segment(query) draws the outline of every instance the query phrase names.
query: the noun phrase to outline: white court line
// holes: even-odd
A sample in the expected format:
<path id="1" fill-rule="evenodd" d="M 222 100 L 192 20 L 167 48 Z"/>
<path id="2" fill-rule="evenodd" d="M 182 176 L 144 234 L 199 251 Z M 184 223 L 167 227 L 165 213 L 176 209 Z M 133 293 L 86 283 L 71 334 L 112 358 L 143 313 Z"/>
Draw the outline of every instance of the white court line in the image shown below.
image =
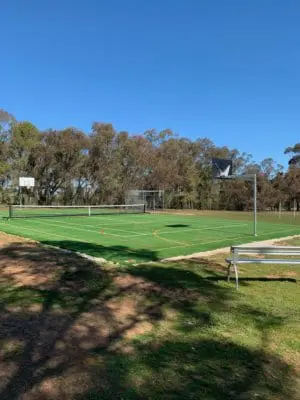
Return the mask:
<path id="1" fill-rule="evenodd" d="M 157 230 L 157 237 L 159 238 L 160 235 L 165 234 L 172 234 L 176 233 L 177 234 L 181 232 L 199 231 L 210 230 L 214 228 L 214 229 L 225 228 L 238 227 L 247 226 L 250 224 L 236 224 L 232 225 L 228 225 L 214 226 L 202 228 L 193 228 L 182 230 L 163 231 Z M 126 238 L 132 237 L 145 236 L 151 236 L 153 235 L 152 231 L 151 233 L 142 233 L 131 231 L 127 231 L 116 228 L 105 228 L 107 229 L 118 230 L 122 232 L 125 232 L 134 234 L 135 235 L 126 236 Z M 124 237 L 125 239 L 125 236 L 115 234 L 114 236 Z M 94 231 L 86 229 L 86 231 L 89 231 L 98 233 L 98 231 Z M 82 225 L 85 226 L 92 226 L 90 225 Z M 68 223 L 71 225 L 73 224 Z M 76 228 L 79 229 L 81 228 Z"/>
<path id="2" fill-rule="evenodd" d="M 13 226 L 16 227 L 27 230 L 36 232 L 41 233 L 46 236 L 49 235 L 57 237 L 60 237 L 65 239 L 70 240 L 70 238 L 69 236 L 65 236 L 55 233 L 48 232 L 41 230 L 43 231 L 34 228 L 21 226 L 15 226 L 17 225 Z M 80 241 L 80 239 L 71 238 L 73 239 L 71 240 Z M 21 236 L 23 235 L 19 233 L 15 233 L 17 234 L 16 235 Z M 33 240 L 37 240 L 32 238 L 31 238 Z M 92 243 L 91 241 L 90 243 Z M 13 236 L 13 233 L 12 234 Z"/>
<path id="3" fill-rule="evenodd" d="M 241 237 L 239 236 L 237 237 L 229 238 L 216 240 L 212 241 L 202 242 L 200 242 L 193 244 L 182 246 L 176 246 L 163 248 L 155 249 L 156 251 L 160 251 L 174 248 L 178 248 L 183 247 L 183 248 L 188 247 L 186 248 L 193 247 L 199 245 L 214 243 L 227 241 L 229 240 L 233 240 L 238 239 Z"/>
<path id="4" fill-rule="evenodd" d="M 238 227 L 247 226 L 250 224 L 235 224 L 233 225 L 227 225 L 215 226 L 213 225 L 209 227 L 201 228 L 192 228 L 183 230 L 181 229 L 178 231 L 162 231 L 158 230 L 158 233 L 159 235 L 164 234 L 168 234 L 184 232 L 197 231 L 209 230 L 223 228 Z"/>
<path id="5" fill-rule="evenodd" d="M 171 231 L 160 231 L 158 228 L 158 233 L 161 234 L 170 234 L 182 232 L 199 231 L 213 229 L 213 228 L 218 229 L 224 227 L 224 228 L 235 227 L 240 227 L 250 225 L 248 224 L 233 224 L 235 225 L 217 226 L 213 225 L 209 227 L 201 228 L 195 228 L 183 229 L 177 230 L 175 229 Z M 126 230 L 121 229 L 117 228 L 105 228 L 108 229 L 117 230 L 123 232 L 135 234 L 131 237 L 138 236 L 150 236 L 153 234 L 151 233 L 144 233 Z M 60 225 L 66 224 L 74 226 L 78 226 L 78 224 L 70 223 L 66 223 L 65 221 Z M 94 225 L 93 225 L 84 224 L 81 226 L 94 227 Z M 57 222 L 61 222 L 63 221 L 55 220 L 51 220 Z M 102 224 L 98 227 L 106 226 Z"/>
<path id="6" fill-rule="evenodd" d="M 145 236 L 152 236 L 154 233 L 139 233 L 131 231 L 126 231 L 130 233 L 134 233 L 134 235 L 120 235 L 111 233 L 107 233 L 108 236 L 112 236 L 117 237 L 124 240 L 131 238 L 135 238 Z M 210 230 L 213 228 L 217 229 L 220 228 L 227 228 L 241 226 L 246 226 L 249 224 L 236 224 L 232 225 L 226 225 L 201 228 L 191 228 L 188 230 L 181 230 L 180 232 L 199 231 Z M 99 233 L 99 230 L 93 230 L 84 228 L 80 228 L 69 223 L 67 223 L 72 226 L 65 226 L 66 229 L 70 229 L 79 231 L 84 232 Z M 56 223 L 51 223 L 44 221 L 38 221 L 33 219 L 29 221 L 40 225 L 58 227 Z M 158 232 L 157 238 L 160 239 L 160 235 L 165 234 L 174 233 L 178 233 L 178 231 L 174 230 L 176 231 Z M 61 221 L 60 227 L 64 226 L 65 222 Z M 183 247 L 191 247 L 188 244 Z M 172 241 L 175 242 L 175 240 Z"/>
<path id="7" fill-rule="evenodd" d="M 106 246 L 106 244 L 102 242 L 88 240 L 84 238 L 84 239 L 74 237 L 66 236 L 60 234 L 54 233 L 48 232 L 50 231 L 40 230 L 35 228 L 29 227 L 25 227 L 23 225 L 17 227 L 19 228 L 31 231 L 36 232 L 43 234 L 43 236 L 53 236 L 57 238 L 62 238 L 69 241 L 83 242 L 93 244 L 95 245 Z M 16 235 L 22 236 L 22 234 L 16 233 Z M 31 237 L 32 240 L 37 240 L 39 239 L 34 239 Z M 119 238 L 122 239 L 123 237 Z"/>
<path id="8" fill-rule="evenodd" d="M 108 244 L 104 242 L 91 240 L 83 239 L 74 237 L 66 236 L 59 234 L 55 233 L 51 233 L 51 232 L 30 227 L 25 227 L 22 225 L 20 226 L 16 226 L 19 228 L 31 231 L 40 233 L 44 236 L 50 236 L 48 235 L 58 238 L 62 238 L 69 241 L 73 241 L 81 243 L 88 243 L 94 245 L 98 245 L 104 247 L 108 247 L 110 246 L 109 242 Z M 30 234 L 30 239 L 39 241 L 40 242 L 48 239 L 34 239 Z M 126 240 L 126 238 L 124 237 L 120 237 L 119 240 Z M 16 233 L 14 234 L 21 236 L 22 236 L 22 234 Z M 105 239 L 105 235 L 101 237 Z M 139 243 L 144 246 L 144 244 L 140 242 Z M 135 251 L 139 249 L 131 249 Z M 12 235 L 15 233 L 11 233 Z M 124 245 L 126 246 L 126 242 Z M 151 250 L 151 248 L 148 249 Z"/>
<path id="9" fill-rule="evenodd" d="M 116 221 L 116 217 L 118 222 L 120 221 L 128 224 L 128 220 L 126 219 L 122 219 L 119 217 L 123 214 L 110 215 L 100 214 L 96 215 L 90 214 L 92 215 L 87 217 L 90 219 L 90 218 L 97 219 L 101 219 L 102 217 L 108 220 L 112 221 Z M 132 220 L 134 218 L 132 217 L 139 219 L 145 218 L 150 219 L 152 219 L 152 215 L 142 213 L 138 213 L 136 214 L 125 214 L 129 217 L 130 216 Z M 145 223 L 144 221 L 140 222 L 135 222 L 133 223 L 140 224 Z M 154 221 L 150 221 L 146 223 L 154 223 L 152 222 Z M 132 221 L 129 222 L 132 223 Z"/>
<path id="10" fill-rule="evenodd" d="M 14 227 L 18 227 L 18 228 L 36 232 L 43 234 L 43 236 L 53 236 L 57 238 L 61 238 L 78 242 L 82 242 L 82 240 L 75 237 L 75 238 L 54 233 L 42 231 L 31 227 L 18 226 L 14 225 Z M 195 247 L 195 246 L 203 244 L 207 244 L 226 241 L 231 240 L 241 239 L 241 235 L 237 237 L 229 238 L 219 240 L 203 242 L 200 243 L 198 242 L 194 244 L 186 246 L 185 245 L 179 246 L 181 245 L 175 246 L 169 246 L 165 248 L 153 249 L 155 251 L 160 251 L 177 248 Z M 259 237 L 268 235 L 277 234 L 283 232 L 290 232 L 296 230 L 299 232 L 299 228 L 292 230 L 288 229 L 272 232 L 266 232 L 259 235 Z M 105 246 L 105 244 L 104 243 L 87 240 L 84 240 L 84 242 L 96 245 Z M 16 233 L 16 235 L 23 236 L 19 234 L 21 233 Z M 246 235 L 249 236 L 253 236 L 251 235 Z"/>
<path id="11" fill-rule="evenodd" d="M 106 225 L 110 226 L 112 225 L 117 226 L 119 225 L 130 224 L 128 223 L 133 224 L 152 224 L 156 222 L 152 221 L 145 221 L 141 222 L 129 221 L 119 219 L 116 224 L 114 224 L 108 223 L 110 224 L 102 223 L 101 221 L 101 225 L 105 226 Z M 95 220 L 100 221 L 99 217 L 95 216 L 91 216 L 87 218 L 90 219 L 97 221 Z M 115 219 L 113 218 L 106 218 L 104 219 L 108 219 L 111 221 L 115 221 Z M 53 218 L 55 218 L 54 216 Z M 73 218 L 72 216 L 71 218 Z"/>
<path id="12" fill-rule="evenodd" d="M 193 247 L 198 245 L 214 243 L 227 241 L 230 240 L 240 239 L 242 237 L 240 236 L 237 237 L 229 238 L 212 241 L 201 242 L 197 242 L 197 243 L 185 246 L 176 246 L 163 248 L 155 249 L 155 251 L 161 251 L 174 248 L 187 247 Z M 284 230 L 277 231 L 275 232 L 267 232 L 260 234 L 256 238 L 263 236 L 275 234 L 283 232 L 291 232 L 291 230 L 286 229 Z M 249 234 L 244 236 L 255 236 Z M 299 231 L 300 229 L 296 229 Z M 280 238 L 281 237 L 277 238 L 280 239 Z M 255 240 L 258 241 L 260 240 Z"/>
<path id="13" fill-rule="evenodd" d="M 132 235 L 126 236 L 114 234 L 110 234 L 112 235 L 122 237 L 135 237 L 140 236 L 147 235 L 147 234 L 135 232 L 133 231 L 125 230 L 117 228 L 106 227 L 105 229 L 114 230 L 116 230 L 122 232 L 134 234 Z M 79 224 L 70 223 L 70 222 L 55 220 L 52 219 L 53 222 L 57 222 L 59 226 L 69 225 L 72 226 L 77 227 Z M 80 224 L 80 225 L 84 227 L 95 227 L 95 225 L 84 224 Z M 99 229 L 105 224 L 100 224 L 98 228 L 95 228 L 98 230 L 93 230 L 93 232 L 98 233 L 99 233 Z M 92 233 L 92 230 L 86 229 L 85 230 L 87 231 L 91 231 Z"/>
<path id="14" fill-rule="evenodd" d="M 98 229 L 96 230 L 86 229 L 80 228 L 73 226 L 65 226 L 66 229 L 76 230 L 78 231 L 85 232 L 98 233 L 99 235 L 99 231 Z M 58 228 L 58 225 L 57 224 L 41 222 L 42 221 L 31 220 L 31 222 L 46 226 L 52 226 Z M 126 236 L 114 234 L 112 233 L 106 233 L 110 236 L 115 236 L 121 238 L 126 238 Z M 63 224 L 59 226 L 59 227 L 63 228 L 64 227 Z M 136 234 L 135 236 L 137 236 Z"/>
<path id="15" fill-rule="evenodd" d="M 125 246 L 126 244 L 127 238 L 131 236 L 128 235 L 126 236 L 107 233 L 108 234 L 101 235 L 101 239 L 104 239 L 101 241 L 96 241 L 86 240 L 85 238 L 81 239 L 76 239 L 76 241 L 82 241 L 103 246 L 107 245 L 107 242 L 105 242 L 105 238 L 106 240 L 111 236 L 118 237 L 118 241 L 119 240 L 125 241 Z M 72 227 L 65 227 L 67 228 L 75 230 L 79 230 L 84 232 L 88 232 L 97 233 L 100 231 L 95 231 L 84 229 Z M 68 237 L 61 235 L 57 234 L 49 233 L 50 235 L 65 238 L 63 239 L 73 240 L 73 237 L 68 236 Z M 47 237 L 48 231 L 42 231 L 32 228 L 27 228 L 29 227 L 23 229 L 31 230 L 41 233 L 46 234 Z M 135 243 L 139 243 L 144 246 L 145 246 L 143 242 L 141 242 L 136 239 L 135 239 Z M 48 225 L 41 221 L 40 224 L 43 226 L 44 224 L 47 228 L 47 226 Z M 33 220 L 35 221 L 30 220 L 30 222 L 40 223 L 39 222 L 40 221 Z M 57 227 L 57 225 L 51 224 L 51 226 Z M 139 237 L 136 235 L 130 237 L 135 237 L 133 238 Z M 19 227 L 23 228 L 23 225 Z M 48 226 L 50 225 L 49 223 Z"/>
<path id="16" fill-rule="evenodd" d="M 300 231 L 300 227 L 293 229 L 287 229 L 274 231 L 270 232 L 264 231 L 260 234 L 259 233 L 258 237 L 262 236 L 275 234 L 283 232 L 290 232 L 295 230 Z"/>

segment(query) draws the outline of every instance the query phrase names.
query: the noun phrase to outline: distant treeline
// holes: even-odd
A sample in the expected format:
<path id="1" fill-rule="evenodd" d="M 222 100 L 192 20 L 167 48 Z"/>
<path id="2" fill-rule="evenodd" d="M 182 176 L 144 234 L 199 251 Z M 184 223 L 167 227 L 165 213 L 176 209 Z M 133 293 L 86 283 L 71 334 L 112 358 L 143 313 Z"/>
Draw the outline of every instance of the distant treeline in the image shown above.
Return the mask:
<path id="1" fill-rule="evenodd" d="M 226 147 L 218 147 L 209 138 L 200 138 L 194 141 L 177 135 L 168 129 L 159 132 L 154 129 L 148 130 L 140 135 L 132 135 L 125 131 L 117 132 L 110 123 L 94 123 L 91 132 L 87 134 L 75 128 L 71 128 L 41 132 L 30 122 L 20 122 L 7 112 L 0 109 L 0 202 L 9 203 L 66 204 L 117 204 L 125 201 L 127 191 L 131 189 L 165 190 L 165 206 L 170 208 L 224 209 L 231 210 L 247 210 L 252 208 L 252 189 L 249 183 L 241 181 L 213 182 L 211 172 L 211 157 L 233 158 L 235 174 L 256 173 L 258 177 L 258 209 L 276 209 L 280 203 L 287 209 L 291 209 L 295 203 L 299 211 L 300 203 L 300 143 L 283 151 L 291 154 L 290 166 L 286 171 L 271 158 L 267 158 L 259 164 L 255 163 L 251 155 Z M 19 176 L 33 176 L 37 186 L 32 190 L 23 189 L 21 199 L 18 187 Z"/>

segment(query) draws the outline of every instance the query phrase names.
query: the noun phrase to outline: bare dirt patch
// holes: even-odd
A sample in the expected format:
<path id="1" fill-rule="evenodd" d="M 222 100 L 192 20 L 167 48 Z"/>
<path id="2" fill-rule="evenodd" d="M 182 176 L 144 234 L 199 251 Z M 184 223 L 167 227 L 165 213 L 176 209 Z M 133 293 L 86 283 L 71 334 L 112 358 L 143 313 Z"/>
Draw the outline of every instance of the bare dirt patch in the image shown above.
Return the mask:
<path id="1" fill-rule="evenodd" d="M 96 385 L 107 385 L 106 354 L 113 352 L 120 354 L 132 352 L 133 348 L 130 344 L 135 337 L 151 331 L 163 316 L 161 308 L 164 303 L 172 300 L 171 293 L 164 292 L 157 286 L 140 278 L 136 278 L 127 274 L 117 274 L 113 268 L 99 265 L 74 253 L 67 254 L 56 249 L 46 248 L 36 243 L 24 240 L 17 243 L 15 238 L 8 235 L 1 235 L 0 264 L 0 370 L 0 398 L 40 399 L 67 398 L 74 398 L 78 395 L 83 395 Z M 144 300 L 154 294 L 163 294 L 163 299 L 159 298 L 150 302 Z M 95 367 L 98 373 L 103 370 L 102 378 L 94 379 Z"/>
<path id="2" fill-rule="evenodd" d="M 2 247 L 8 244 L 13 243 L 15 244 L 20 243 L 28 242 L 29 243 L 34 243 L 36 242 L 25 238 L 7 234 L 3 232 L 0 232 L 0 246 Z"/>

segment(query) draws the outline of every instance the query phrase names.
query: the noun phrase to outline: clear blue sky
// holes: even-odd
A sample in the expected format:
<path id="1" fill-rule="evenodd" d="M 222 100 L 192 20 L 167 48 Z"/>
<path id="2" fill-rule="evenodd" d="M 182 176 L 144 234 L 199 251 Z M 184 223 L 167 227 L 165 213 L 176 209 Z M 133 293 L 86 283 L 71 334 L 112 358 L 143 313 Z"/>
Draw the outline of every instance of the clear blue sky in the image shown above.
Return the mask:
<path id="1" fill-rule="evenodd" d="M 181 135 L 192 138 L 209 137 L 218 145 L 228 145 L 253 154 L 257 161 L 270 156 L 286 165 L 287 156 L 283 155 L 284 148 L 300 140 L 300 0 L 105 0 L 2 0 L 0 4 L 1 24 L 0 105 L 21 120 L 30 120 L 41 129 L 75 126 L 88 132 L 93 121 L 112 122 L 116 129 L 138 134 L 149 128 L 170 128 Z"/>

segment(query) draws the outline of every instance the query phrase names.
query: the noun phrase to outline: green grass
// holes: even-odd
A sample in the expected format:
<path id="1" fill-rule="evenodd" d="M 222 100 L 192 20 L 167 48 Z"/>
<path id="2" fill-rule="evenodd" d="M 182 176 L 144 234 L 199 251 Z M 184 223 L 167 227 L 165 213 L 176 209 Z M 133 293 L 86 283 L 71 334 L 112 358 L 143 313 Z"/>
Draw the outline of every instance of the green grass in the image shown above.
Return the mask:
<path id="1" fill-rule="evenodd" d="M 39 276 L 42 271 L 53 272 L 48 282 L 20 285 L 20 275 L 1 269 L 0 278 L 0 333 L 2 376 L 9 375 L 6 381 L 0 381 L 0 397 L 14 399 L 26 394 L 29 400 L 36 398 L 60 398 L 118 400 L 179 400 L 186 399 L 219 400 L 245 399 L 250 400 L 298 400 L 300 391 L 299 375 L 300 371 L 300 270 L 296 267 L 249 265 L 240 268 L 240 290 L 236 291 L 234 284 L 225 281 L 224 255 L 208 260 L 162 263 L 158 262 L 102 268 L 74 254 L 58 254 L 41 247 L 21 245 L 11 245 L 0 250 L 1 259 L 8 265 L 18 266 L 26 261 L 27 266 L 23 273 Z M 143 329 L 136 329 L 145 323 L 149 324 Z"/>
<path id="2" fill-rule="evenodd" d="M 258 235 L 255 239 L 252 233 L 253 227 L 251 213 L 209 212 L 190 214 L 129 214 L 82 217 L 78 216 L 74 217 L 26 218 L 7 220 L 3 218 L 0 222 L 1 231 L 37 240 L 43 243 L 81 252 L 97 257 L 102 257 L 108 260 L 137 262 L 146 261 L 153 261 L 168 257 L 184 255 L 252 241 L 283 237 L 300 233 L 299 216 L 295 219 L 290 214 L 283 215 L 281 219 L 274 215 L 258 215 Z"/>
<path id="3" fill-rule="evenodd" d="M 153 335 L 135 340 L 138 356 L 133 359 L 134 371 L 143 370 L 149 387 L 144 390 L 150 398 L 172 398 L 231 399 L 235 398 L 256 399 L 296 399 L 299 393 L 299 374 L 294 381 L 292 369 L 293 364 L 300 372 L 300 286 L 296 283 L 300 276 L 299 269 L 292 270 L 293 277 L 285 281 L 286 274 L 291 271 L 277 266 L 264 268 L 260 266 L 248 266 L 241 269 L 241 291 L 235 291 L 225 282 L 221 264 L 217 262 L 183 262 L 167 264 L 141 265 L 137 267 L 129 267 L 125 270 L 137 277 L 141 277 L 159 285 L 168 293 L 168 289 L 178 293 L 178 298 L 174 298 L 171 308 L 177 312 L 173 321 L 162 325 Z M 157 340 L 159 344 L 155 352 L 151 344 Z M 193 293 L 190 299 L 187 293 Z"/>

